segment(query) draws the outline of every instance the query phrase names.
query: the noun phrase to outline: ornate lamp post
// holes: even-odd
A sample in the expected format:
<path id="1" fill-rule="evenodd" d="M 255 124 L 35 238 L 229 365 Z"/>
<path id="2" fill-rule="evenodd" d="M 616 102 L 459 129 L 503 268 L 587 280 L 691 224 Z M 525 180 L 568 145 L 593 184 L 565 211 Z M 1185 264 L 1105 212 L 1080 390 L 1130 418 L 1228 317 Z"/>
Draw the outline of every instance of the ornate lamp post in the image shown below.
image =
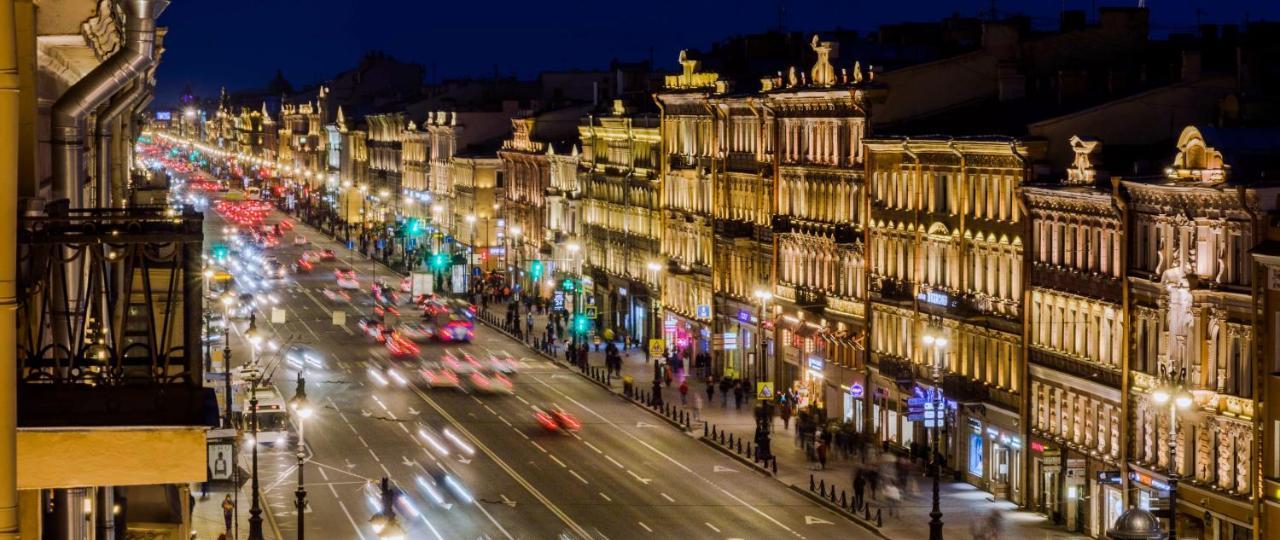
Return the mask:
<path id="1" fill-rule="evenodd" d="M 313 409 L 308 400 L 305 388 L 305 380 L 303 372 L 299 370 L 297 377 L 297 386 L 295 394 L 292 399 L 291 406 L 298 420 L 297 475 L 298 486 L 295 492 L 295 506 L 297 510 L 297 522 L 298 540 L 304 540 L 304 512 L 307 505 L 306 492 L 304 485 L 305 446 L 305 422 L 313 415 Z"/>
<path id="2" fill-rule="evenodd" d="M 341 196 L 341 203 L 343 207 L 343 215 L 344 237 L 345 242 L 350 244 L 350 234 L 349 211 L 349 191 L 352 186 L 352 182 L 349 180 L 344 180 L 341 185 L 343 189 Z"/>
<path id="3" fill-rule="evenodd" d="M 508 270 L 511 274 L 510 278 L 511 288 L 515 290 L 517 282 L 516 275 L 520 268 L 520 254 L 522 251 L 520 244 L 520 236 L 523 232 L 521 226 L 514 225 L 509 228 L 508 243 L 518 250 L 514 268 L 509 266 L 508 262 L 510 247 L 504 251 L 504 266 L 508 266 Z"/>
<path id="4" fill-rule="evenodd" d="M 1180 477 L 1177 465 L 1177 451 L 1178 415 L 1179 411 L 1186 411 L 1191 409 L 1195 403 L 1194 396 L 1185 388 L 1186 376 L 1186 368 L 1175 369 L 1161 365 L 1159 385 L 1152 390 L 1151 398 L 1157 407 L 1168 406 L 1169 422 L 1169 429 L 1167 445 L 1168 451 L 1168 474 L 1169 538 L 1177 538 L 1177 490 Z"/>
<path id="5" fill-rule="evenodd" d="M 646 266 L 653 277 L 654 289 L 651 302 L 653 312 L 652 321 L 651 339 L 657 339 L 662 335 L 661 306 L 661 272 L 663 265 L 657 261 L 650 261 Z M 652 396 L 653 406 L 658 407 L 662 406 L 661 382 L 664 359 L 654 359 L 654 374 L 652 388 Z"/>
<path id="6" fill-rule="evenodd" d="M 232 404 L 231 365 L 231 352 L 229 338 L 229 329 L 231 325 L 229 317 L 229 309 L 234 300 L 233 296 L 228 292 L 221 297 L 221 302 L 223 306 L 224 346 L 223 352 L 224 356 L 225 392 L 225 412 L 222 424 L 223 428 L 231 428 Z"/>
<path id="7" fill-rule="evenodd" d="M 248 540 L 264 540 L 262 525 L 263 519 L 261 515 L 259 480 L 257 431 L 258 433 L 258 403 L 256 392 L 261 375 L 257 370 L 257 359 L 256 350 L 262 339 L 251 318 L 250 327 L 245 334 L 251 345 L 251 364 L 256 371 L 250 382 L 250 407 L 252 466 L 252 485 Z"/>
<path id="8" fill-rule="evenodd" d="M 939 458 L 941 454 L 940 427 L 943 419 L 942 408 L 945 407 L 941 388 L 943 360 L 949 341 L 945 335 L 931 330 L 926 332 L 922 339 L 926 348 L 931 350 L 934 357 L 931 363 L 931 376 L 933 387 L 933 400 L 930 405 L 934 412 L 931 434 L 932 446 L 932 454 L 930 458 L 930 466 L 933 479 L 932 488 L 932 504 L 929 525 L 929 540 L 942 540 L 943 536 L 942 530 L 943 526 L 942 518 L 943 514 L 940 508 L 940 467 Z"/>
<path id="9" fill-rule="evenodd" d="M 766 346 L 764 338 L 765 334 L 764 329 L 767 313 L 767 305 L 774 296 L 768 289 L 758 289 L 752 294 L 760 303 L 760 307 L 757 328 L 758 356 L 756 360 L 756 381 L 765 381 L 767 376 L 765 364 Z"/>
<path id="10" fill-rule="evenodd" d="M 470 235 L 469 250 L 467 260 L 467 266 L 465 280 L 465 285 L 468 291 L 468 295 L 472 295 L 470 276 L 475 263 L 475 232 L 477 220 L 477 216 L 474 213 L 466 215 L 465 220 L 469 227 L 470 231 Z"/>

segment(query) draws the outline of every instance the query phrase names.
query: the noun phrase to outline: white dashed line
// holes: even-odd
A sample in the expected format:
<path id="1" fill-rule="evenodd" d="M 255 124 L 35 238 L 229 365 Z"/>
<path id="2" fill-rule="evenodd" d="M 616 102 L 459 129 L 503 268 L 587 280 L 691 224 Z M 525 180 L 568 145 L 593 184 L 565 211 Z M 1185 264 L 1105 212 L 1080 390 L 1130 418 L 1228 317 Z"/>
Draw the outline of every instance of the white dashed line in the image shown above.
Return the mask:
<path id="1" fill-rule="evenodd" d="M 575 477 L 583 483 L 585 484 L 589 484 L 589 482 L 575 471 L 569 468 L 569 472 Z"/>
<path id="2" fill-rule="evenodd" d="M 610 456 L 606 455 L 606 459 L 608 460 L 619 468 L 625 468 L 622 464 Z"/>
<path id="3" fill-rule="evenodd" d="M 704 522 L 705 525 L 714 531 L 714 532 L 718 533 L 722 532 L 718 528 L 708 522 Z"/>
<path id="4" fill-rule="evenodd" d="M 549 454 L 547 456 L 558 464 L 563 468 L 567 468 L 567 465 L 553 455 Z"/>
<path id="5" fill-rule="evenodd" d="M 369 446 L 365 440 L 360 436 L 358 436 L 358 440 L 361 442 L 364 447 L 369 448 Z"/>
<path id="6" fill-rule="evenodd" d="M 544 453 L 548 453 L 548 451 L 537 443 L 538 442 L 531 441 L 531 444 Z"/>
<path id="7" fill-rule="evenodd" d="M 602 492 L 599 492 L 598 494 L 607 501 L 612 503 L 612 499 Z"/>
<path id="8" fill-rule="evenodd" d="M 660 492 L 660 495 L 668 501 L 672 503 L 676 502 L 675 501 L 674 499 L 664 492 Z"/>
<path id="9" fill-rule="evenodd" d="M 654 531 L 644 523 L 638 521 L 637 523 L 644 529 L 648 532 L 651 533 Z"/>
<path id="10" fill-rule="evenodd" d="M 601 450 L 588 441 L 583 440 L 584 443 L 594 451 L 599 454 L 603 454 L 602 450 Z"/>
<path id="11" fill-rule="evenodd" d="M 380 458 L 378 458 L 378 457 L 371 448 L 368 448 L 369 453 L 372 455 L 375 461 L 380 462 Z"/>

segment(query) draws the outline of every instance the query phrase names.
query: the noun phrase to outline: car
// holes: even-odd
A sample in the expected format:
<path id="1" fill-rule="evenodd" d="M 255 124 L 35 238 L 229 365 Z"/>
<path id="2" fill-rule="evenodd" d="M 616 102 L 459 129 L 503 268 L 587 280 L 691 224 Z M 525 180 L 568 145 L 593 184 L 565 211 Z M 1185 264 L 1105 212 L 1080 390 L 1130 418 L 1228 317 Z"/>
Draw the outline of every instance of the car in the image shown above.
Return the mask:
<path id="1" fill-rule="evenodd" d="M 329 289 L 323 289 L 323 293 L 329 300 L 336 301 L 340 298 L 347 301 L 350 301 L 351 297 L 346 291 Z"/>
<path id="2" fill-rule="evenodd" d="M 290 266 L 292 270 L 295 274 L 305 274 L 310 273 L 314 269 L 314 265 L 306 260 L 306 258 L 300 258 Z"/>
<path id="3" fill-rule="evenodd" d="M 460 378 L 457 373 L 442 363 L 438 362 L 425 363 L 425 361 L 419 371 L 430 388 L 460 388 L 461 382 Z"/>
<path id="4" fill-rule="evenodd" d="M 294 229 L 294 225 L 291 220 L 285 219 L 280 222 L 279 225 L 281 228 L 287 231 L 291 231 Z"/>
<path id="5" fill-rule="evenodd" d="M 514 393 L 514 387 L 510 379 L 499 373 L 488 373 L 478 370 L 471 373 L 468 377 L 469 385 L 472 390 L 479 393 L 496 394 L 510 394 Z"/>
<path id="6" fill-rule="evenodd" d="M 384 339 L 384 344 L 391 354 L 396 357 L 415 357 L 419 352 L 418 346 L 408 339 L 394 331 L 388 331 Z"/>
<path id="7" fill-rule="evenodd" d="M 411 340 L 418 343 L 424 343 L 433 339 L 435 334 L 435 328 L 420 322 L 409 321 L 404 323 L 397 327 L 397 332 L 402 335 Z"/>
<path id="8" fill-rule="evenodd" d="M 337 260 L 336 253 L 332 249 L 326 248 L 319 251 L 319 256 L 321 261 L 329 262 Z"/>
<path id="9" fill-rule="evenodd" d="M 270 261 L 265 266 L 266 276 L 271 279 L 282 279 L 286 277 L 286 270 L 283 264 L 277 261 Z"/>
<path id="10" fill-rule="evenodd" d="M 490 353 L 489 360 L 489 364 L 491 371 L 509 376 L 518 372 L 518 361 L 508 353 L 502 352 L 500 353 Z"/>
<path id="11" fill-rule="evenodd" d="M 540 408 L 534 405 L 534 416 L 537 423 L 549 432 L 558 432 L 562 431 L 573 432 L 579 431 L 581 427 L 581 423 L 572 415 L 557 406 L 545 408 Z"/>
<path id="12" fill-rule="evenodd" d="M 308 241 L 306 237 L 302 235 L 295 235 L 293 240 L 294 245 L 307 245 Z"/>
<path id="13" fill-rule="evenodd" d="M 360 330 L 370 337 L 381 340 L 382 334 L 385 328 L 382 322 L 369 318 L 362 318 L 358 321 L 357 325 Z"/>
<path id="14" fill-rule="evenodd" d="M 359 285 L 356 272 L 350 269 L 340 269 L 335 271 L 337 282 L 337 286 L 343 289 L 350 290 L 359 290 Z"/>

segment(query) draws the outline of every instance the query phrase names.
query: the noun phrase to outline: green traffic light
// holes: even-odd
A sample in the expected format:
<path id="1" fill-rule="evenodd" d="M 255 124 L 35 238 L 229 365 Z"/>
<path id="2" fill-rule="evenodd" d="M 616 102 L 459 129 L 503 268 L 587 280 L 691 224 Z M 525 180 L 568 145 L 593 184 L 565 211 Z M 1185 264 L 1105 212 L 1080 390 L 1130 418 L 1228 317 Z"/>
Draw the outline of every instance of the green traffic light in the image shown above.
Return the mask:
<path id="1" fill-rule="evenodd" d="M 533 260 L 531 263 L 530 272 L 532 277 L 534 281 L 539 281 L 543 274 L 543 265 L 542 261 L 538 260 Z"/>

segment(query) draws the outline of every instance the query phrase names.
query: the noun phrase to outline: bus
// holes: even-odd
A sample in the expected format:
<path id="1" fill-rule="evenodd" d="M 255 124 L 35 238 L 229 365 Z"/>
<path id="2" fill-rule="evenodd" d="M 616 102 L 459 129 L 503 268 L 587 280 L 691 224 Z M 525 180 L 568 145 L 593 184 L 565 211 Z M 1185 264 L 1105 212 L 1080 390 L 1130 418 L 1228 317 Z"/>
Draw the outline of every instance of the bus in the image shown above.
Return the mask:
<path id="1" fill-rule="evenodd" d="M 256 439 L 258 443 L 279 448 L 287 446 L 289 439 L 290 411 L 284 398 L 272 385 L 258 387 L 256 391 L 257 405 L 257 432 Z M 254 396 L 255 391 L 249 390 L 245 392 L 243 409 L 246 413 L 243 422 L 246 434 L 250 434 L 246 439 L 246 444 L 253 444 L 253 417 L 250 401 Z"/>

